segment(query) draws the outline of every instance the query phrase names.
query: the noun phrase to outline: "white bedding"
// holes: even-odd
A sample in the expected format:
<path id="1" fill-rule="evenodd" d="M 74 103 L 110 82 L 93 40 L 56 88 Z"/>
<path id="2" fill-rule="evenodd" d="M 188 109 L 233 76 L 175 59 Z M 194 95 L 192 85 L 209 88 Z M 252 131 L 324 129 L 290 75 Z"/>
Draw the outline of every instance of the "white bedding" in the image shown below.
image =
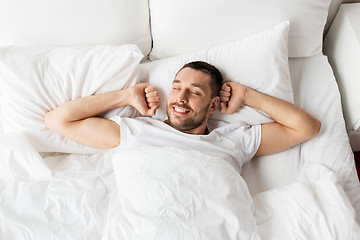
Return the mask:
<path id="1" fill-rule="evenodd" d="M 257 239 L 259 234 L 262 239 L 358 239 L 360 232 L 357 222 L 360 208 L 359 186 L 341 112 L 339 93 L 326 57 L 320 55 L 309 58 L 290 59 L 290 65 L 295 102 L 322 120 L 322 129 L 318 137 L 297 147 L 276 155 L 254 159 L 244 167 L 243 177 L 250 188 L 246 189 L 243 179 L 217 158 L 208 160 L 214 164 L 205 171 L 199 167 L 199 160 L 210 158 L 198 152 L 182 154 L 189 157 L 185 160 L 172 157 L 170 162 L 145 167 L 144 162 L 164 162 L 161 156 L 173 155 L 180 150 L 152 149 L 163 153 L 159 158 L 143 159 L 144 151 L 131 155 L 132 159 L 123 156 L 118 160 L 111 151 L 92 155 L 69 154 L 39 155 L 24 136 L 20 134 L 2 135 L 0 141 L 0 227 L 0 239 L 186 239 L 214 239 L 214 233 L 220 234 L 217 239 L 235 239 L 242 234 L 248 239 Z M 179 174 L 180 161 L 186 161 L 183 175 Z M 159 231 L 159 226 L 166 226 L 165 231 Z M 189 161 L 191 155 L 195 157 L 196 161 Z M 140 185 L 147 191 L 138 191 Z M 144 174 L 137 178 L 139 171 Z M 147 198 L 144 202 L 139 196 Z M 161 165 L 161 168 L 149 167 Z"/>
<path id="2" fill-rule="evenodd" d="M 218 158 L 195 151 L 186 151 L 173 148 L 147 148 L 121 153 L 107 152 L 107 154 L 50 156 L 42 158 L 21 134 L 1 137 L 1 195 L 0 211 L 2 235 L 3 239 L 155 239 L 293 239 L 359 239 L 360 229 L 355 220 L 355 212 L 336 174 L 326 169 L 319 180 L 308 183 L 297 183 L 258 194 L 254 197 L 254 203 L 242 178 L 225 162 Z"/>
<path id="3" fill-rule="evenodd" d="M 360 212 L 360 187 L 355 168 L 354 163 L 353 155 L 345 129 L 345 124 L 343 118 L 339 92 L 337 86 L 333 73 L 326 56 L 320 55 L 309 58 L 293 58 L 289 60 L 292 84 L 294 91 L 295 104 L 301 106 L 316 117 L 321 120 L 322 124 L 321 130 L 319 134 L 316 138 L 302 144 L 284 152 L 274 155 L 256 158 L 251 161 L 244 166 L 243 176 L 249 186 L 250 191 L 252 195 L 267 190 L 280 187 L 308 178 L 313 181 L 318 178 L 319 174 L 312 170 L 312 165 L 322 165 L 340 176 L 344 185 L 346 191 L 359 214 Z"/>

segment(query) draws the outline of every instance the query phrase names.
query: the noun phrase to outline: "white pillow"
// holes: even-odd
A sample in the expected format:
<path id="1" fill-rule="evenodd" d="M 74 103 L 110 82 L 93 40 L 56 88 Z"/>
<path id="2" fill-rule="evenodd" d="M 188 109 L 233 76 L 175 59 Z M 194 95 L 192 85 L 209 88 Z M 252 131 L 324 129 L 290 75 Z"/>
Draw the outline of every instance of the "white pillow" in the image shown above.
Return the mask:
<path id="1" fill-rule="evenodd" d="M 3 115 L 1 107 L 1 103 L 0 105 L 0 135 L 4 134 L 3 133 L 3 128 L 2 124 L 3 126 L 2 121 L 3 121 L 1 116 L 3 116 Z M 1 89 L 0 91 L 0 104 L 1 102 Z"/>
<path id="2" fill-rule="evenodd" d="M 321 53 L 322 45 L 323 32 L 326 21 L 330 0 L 259 0 L 255 1 L 243 0 L 199 0 L 195 1 L 191 0 L 150 0 L 151 25 L 153 41 L 153 48 L 150 56 L 152 60 L 178 55 L 234 40 L 239 39 L 267 28 L 279 22 L 290 19 L 291 27 L 289 34 L 289 57 L 303 57 L 310 56 Z"/>
<path id="3" fill-rule="evenodd" d="M 267 94 L 272 95 L 293 103 L 293 93 L 289 74 L 287 43 L 289 26 L 289 22 L 285 21 L 269 29 L 243 39 L 209 48 L 200 51 L 179 56 L 141 64 L 141 82 L 147 82 L 152 85 L 158 90 L 161 101 L 161 106 L 154 117 L 163 120 L 167 118 L 166 109 L 166 104 L 167 96 L 171 89 L 173 80 L 178 70 L 186 63 L 197 60 L 205 61 L 215 66 L 222 72 L 225 81 L 231 81 L 238 82 Z M 245 106 L 235 114 L 222 114 L 218 111 L 211 115 L 211 119 L 224 120 L 229 122 L 238 121 L 242 121 L 248 124 L 258 124 L 273 121 L 264 114 L 254 109 Z"/>
<path id="4" fill-rule="evenodd" d="M 64 138 L 48 129 L 44 123 L 44 114 L 69 100 L 94 94 L 98 94 L 128 87 L 138 82 L 138 67 L 143 55 L 136 45 L 124 45 L 118 46 L 76 47 L 61 47 L 55 48 L 41 47 L 5 47 L 0 49 L 0 65 L 1 105 L 4 133 L 24 132 L 36 149 L 41 152 L 94 153 L 95 149 L 84 147 Z M 110 117 L 117 114 L 130 117 L 137 113 L 131 106 L 110 111 L 105 117 Z"/>
<path id="5" fill-rule="evenodd" d="M 131 43 L 137 44 L 144 54 L 148 55 L 151 49 L 151 40 L 148 1 L 140 0 L 75 0 L 77 1 L 69 0 L 54 1 L 42 0 L 1 0 L 0 29 L 0 45 L 54 45 L 58 46 L 97 45 L 101 44 L 112 45 L 130 44 Z"/>

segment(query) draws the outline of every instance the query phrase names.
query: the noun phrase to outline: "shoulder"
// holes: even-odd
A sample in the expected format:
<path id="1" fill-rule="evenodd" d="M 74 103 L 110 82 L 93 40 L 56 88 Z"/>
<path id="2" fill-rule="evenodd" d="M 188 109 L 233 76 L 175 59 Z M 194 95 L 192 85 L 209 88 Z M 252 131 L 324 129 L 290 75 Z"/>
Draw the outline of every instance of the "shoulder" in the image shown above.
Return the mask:
<path id="1" fill-rule="evenodd" d="M 211 122 L 211 124 L 209 124 L 209 129 L 211 134 L 220 135 L 224 137 L 233 138 L 240 140 L 243 139 L 261 139 L 261 125 L 249 125 L 242 122 L 236 122 L 230 123 L 222 121 L 217 121 L 215 122 Z"/>
<path id="2" fill-rule="evenodd" d="M 244 122 L 230 122 L 215 120 L 209 120 L 208 127 L 209 131 L 218 130 L 223 131 L 236 130 L 234 129 L 247 130 L 257 128 L 261 128 L 261 125 L 251 125 L 247 124 Z"/>
<path id="3" fill-rule="evenodd" d="M 149 126 L 160 127 L 160 126 L 165 124 L 166 125 L 163 121 L 149 117 L 138 117 L 132 118 L 117 116 L 113 116 L 115 117 L 108 118 L 118 124 L 121 128 L 122 129 L 128 128 L 131 129 L 135 128 L 137 129 L 141 129 L 145 126 Z"/>

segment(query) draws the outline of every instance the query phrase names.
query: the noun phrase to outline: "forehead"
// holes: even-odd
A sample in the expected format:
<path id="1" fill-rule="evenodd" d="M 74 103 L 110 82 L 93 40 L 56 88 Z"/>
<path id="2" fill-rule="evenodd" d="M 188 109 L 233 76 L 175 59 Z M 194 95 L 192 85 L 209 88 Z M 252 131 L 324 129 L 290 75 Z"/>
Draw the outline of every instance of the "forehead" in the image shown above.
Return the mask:
<path id="1" fill-rule="evenodd" d="M 190 85 L 204 89 L 204 90 L 208 88 L 210 89 L 210 85 L 211 77 L 210 75 L 199 70 L 194 69 L 190 68 L 185 68 L 181 70 L 180 70 L 176 76 L 173 82 L 174 83 L 186 85 L 186 84 Z"/>

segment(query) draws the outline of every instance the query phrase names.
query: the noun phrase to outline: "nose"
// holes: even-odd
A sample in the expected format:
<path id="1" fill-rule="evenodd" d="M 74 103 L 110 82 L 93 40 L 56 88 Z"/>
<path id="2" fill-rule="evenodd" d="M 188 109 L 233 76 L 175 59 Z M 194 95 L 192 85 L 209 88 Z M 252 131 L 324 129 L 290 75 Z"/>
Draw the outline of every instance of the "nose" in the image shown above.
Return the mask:
<path id="1" fill-rule="evenodd" d="M 187 91 L 184 91 L 184 90 L 180 92 L 178 96 L 178 102 L 183 104 L 188 103 L 188 95 Z"/>

